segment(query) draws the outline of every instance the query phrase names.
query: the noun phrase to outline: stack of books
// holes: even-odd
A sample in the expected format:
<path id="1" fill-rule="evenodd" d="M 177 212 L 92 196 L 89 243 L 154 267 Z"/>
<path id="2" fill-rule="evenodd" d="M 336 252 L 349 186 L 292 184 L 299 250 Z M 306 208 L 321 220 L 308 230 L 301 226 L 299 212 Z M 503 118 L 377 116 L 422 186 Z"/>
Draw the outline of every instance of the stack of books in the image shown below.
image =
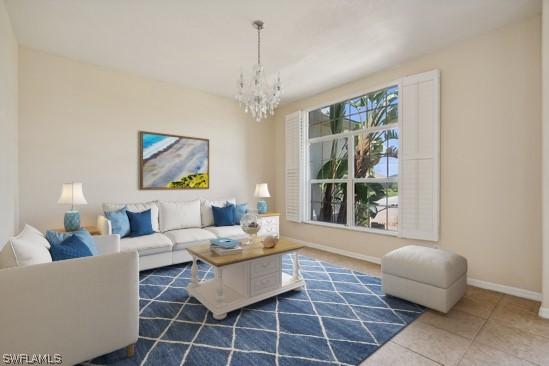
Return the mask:
<path id="1" fill-rule="evenodd" d="M 237 254 L 242 252 L 242 248 L 239 241 L 234 239 L 226 238 L 218 238 L 210 240 L 210 248 L 215 254 L 220 255 L 224 255 Z"/>

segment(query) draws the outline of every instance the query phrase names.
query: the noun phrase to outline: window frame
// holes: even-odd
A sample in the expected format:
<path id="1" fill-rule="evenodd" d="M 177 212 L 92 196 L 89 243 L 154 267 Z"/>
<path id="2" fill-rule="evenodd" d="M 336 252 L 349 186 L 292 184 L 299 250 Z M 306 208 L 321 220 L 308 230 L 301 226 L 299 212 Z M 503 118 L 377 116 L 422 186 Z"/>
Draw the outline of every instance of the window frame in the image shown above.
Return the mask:
<path id="1" fill-rule="evenodd" d="M 304 153 L 303 165 L 304 171 L 302 188 L 305 193 L 303 203 L 304 223 L 314 225 L 340 229 L 378 234 L 397 237 L 399 233 L 399 228 L 394 231 L 359 226 L 355 226 L 355 212 L 354 201 L 355 183 L 378 182 L 383 183 L 392 182 L 397 183 L 400 192 L 401 163 L 400 162 L 402 150 L 399 150 L 398 178 L 356 178 L 354 170 L 354 151 L 355 147 L 354 137 L 358 135 L 395 128 L 399 131 L 399 147 L 402 140 L 401 120 L 402 112 L 401 94 L 402 88 L 401 79 L 397 80 L 356 92 L 350 95 L 303 109 L 303 126 L 302 143 L 304 147 Z M 357 98 L 377 91 L 397 86 L 399 97 L 397 107 L 397 122 L 387 125 L 348 131 L 331 135 L 309 138 L 309 112 Z M 348 138 L 348 179 L 311 179 L 310 164 L 310 148 L 313 143 L 336 140 L 343 138 Z M 347 210 L 346 224 L 341 224 L 311 220 L 311 185 L 317 183 L 347 183 L 347 207 L 352 209 Z M 400 208 L 398 214 L 398 221 L 400 224 Z"/>

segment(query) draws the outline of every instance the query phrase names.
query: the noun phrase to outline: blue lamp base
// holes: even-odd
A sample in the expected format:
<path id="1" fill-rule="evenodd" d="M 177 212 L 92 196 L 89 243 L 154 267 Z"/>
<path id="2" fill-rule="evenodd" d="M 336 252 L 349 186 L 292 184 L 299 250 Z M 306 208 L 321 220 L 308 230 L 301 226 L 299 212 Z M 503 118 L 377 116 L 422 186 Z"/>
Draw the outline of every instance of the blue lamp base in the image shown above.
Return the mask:
<path id="1" fill-rule="evenodd" d="M 78 211 L 67 211 L 64 216 L 64 225 L 65 231 L 69 232 L 70 231 L 76 231 L 80 229 L 80 215 Z"/>
<path id="2" fill-rule="evenodd" d="M 267 213 L 268 207 L 267 201 L 265 200 L 259 200 L 257 203 L 257 210 L 259 214 L 263 214 Z"/>

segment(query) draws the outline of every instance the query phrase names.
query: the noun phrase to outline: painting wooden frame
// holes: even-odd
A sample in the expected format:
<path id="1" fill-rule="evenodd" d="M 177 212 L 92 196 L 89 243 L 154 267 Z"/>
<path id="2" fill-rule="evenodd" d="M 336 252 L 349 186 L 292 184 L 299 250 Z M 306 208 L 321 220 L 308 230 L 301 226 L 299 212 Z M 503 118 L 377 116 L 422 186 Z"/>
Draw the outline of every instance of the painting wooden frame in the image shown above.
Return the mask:
<path id="1" fill-rule="evenodd" d="M 138 143 L 139 147 L 139 189 L 144 190 L 176 190 L 199 189 L 209 189 L 209 169 L 210 165 L 209 152 L 209 139 L 153 132 L 145 131 L 139 131 Z"/>

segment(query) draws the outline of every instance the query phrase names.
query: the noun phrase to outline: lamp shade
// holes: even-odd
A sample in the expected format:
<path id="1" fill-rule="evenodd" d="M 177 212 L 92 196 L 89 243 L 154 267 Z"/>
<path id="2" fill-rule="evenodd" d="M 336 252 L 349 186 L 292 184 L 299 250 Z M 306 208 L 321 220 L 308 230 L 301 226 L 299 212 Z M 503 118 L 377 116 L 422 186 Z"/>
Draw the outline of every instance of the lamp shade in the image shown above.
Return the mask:
<path id="1" fill-rule="evenodd" d="M 75 205 L 79 205 L 88 204 L 83 194 L 82 183 L 72 182 L 74 183 L 63 183 L 61 195 L 58 201 L 59 204 Z"/>
<path id="2" fill-rule="evenodd" d="M 256 187 L 254 195 L 256 197 L 262 198 L 266 198 L 271 197 L 270 193 L 269 192 L 267 183 L 259 183 L 261 184 L 256 184 Z"/>

